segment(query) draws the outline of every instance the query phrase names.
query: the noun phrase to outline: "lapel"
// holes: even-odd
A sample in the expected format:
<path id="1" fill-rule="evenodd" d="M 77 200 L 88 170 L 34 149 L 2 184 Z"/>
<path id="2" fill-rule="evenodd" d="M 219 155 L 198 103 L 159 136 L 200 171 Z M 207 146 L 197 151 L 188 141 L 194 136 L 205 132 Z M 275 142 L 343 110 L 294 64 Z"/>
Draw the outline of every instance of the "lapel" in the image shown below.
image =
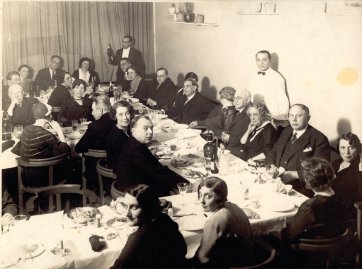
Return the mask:
<path id="1" fill-rule="evenodd" d="M 194 97 L 189 101 L 185 104 L 184 105 L 184 110 L 188 110 L 192 107 L 194 103 L 196 103 L 197 100 L 196 100 L 198 97 L 198 92 L 196 92 Z M 186 103 L 187 98 L 185 101 Z"/>
<path id="2" fill-rule="evenodd" d="M 245 107 L 241 113 L 238 112 L 234 118 L 230 126 L 231 127 L 232 127 L 240 121 L 246 116 L 247 116 L 246 114 L 246 110 Z"/>
<path id="3" fill-rule="evenodd" d="M 310 142 L 310 126 L 308 126 L 306 130 L 302 136 L 297 139 L 294 143 L 294 146 L 291 152 L 291 156 L 292 156 L 299 152 L 303 152 L 303 150 L 307 147 Z"/>
<path id="4" fill-rule="evenodd" d="M 285 147 L 286 145 L 289 140 L 290 136 L 291 136 L 293 131 L 292 127 L 288 126 L 283 133 L 282 132 L 280 139 L 279 137 L 280 143 L 279 148 L 277 150 L 277 162 L 276 162 L 278 166 L 280 166 L 280 162 L 283 151 L 284 153 Z"/>

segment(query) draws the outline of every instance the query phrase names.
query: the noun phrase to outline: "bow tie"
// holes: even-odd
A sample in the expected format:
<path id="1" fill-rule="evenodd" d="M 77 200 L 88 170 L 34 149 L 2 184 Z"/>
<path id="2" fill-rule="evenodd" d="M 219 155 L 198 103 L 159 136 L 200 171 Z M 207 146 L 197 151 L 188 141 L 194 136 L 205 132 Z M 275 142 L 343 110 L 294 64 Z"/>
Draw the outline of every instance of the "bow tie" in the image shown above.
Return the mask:
<path id="1" fill-rule="evenodd" d="M 262 74 L 264 77 L 265 74 L 266 73 L 262 71 L 258 71 L 258 75 Z"/>

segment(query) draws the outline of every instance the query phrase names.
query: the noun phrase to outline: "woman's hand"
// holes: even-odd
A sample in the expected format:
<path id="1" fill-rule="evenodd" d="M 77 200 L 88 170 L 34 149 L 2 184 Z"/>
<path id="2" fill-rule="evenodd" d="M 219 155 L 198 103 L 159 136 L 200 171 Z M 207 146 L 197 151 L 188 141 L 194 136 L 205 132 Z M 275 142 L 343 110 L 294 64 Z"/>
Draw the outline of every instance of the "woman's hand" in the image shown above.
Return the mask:
<path id="1" fill-rule="evenodd" d="M 198 125 L 197 122 L 198 121 L 194 121 L 190 123 L 189 126 L 189 127 L 193 127 Z"/>
<path id="2" fill-rule="evenodd" d="M 248 127 L 248 130 L 246 130 L 250 133 L 252 133 L 256 128 L 257 127 L 256 124 L 251 122 Z"/>
<path id="3" fill-rule="evenodd" d="M 56 132 L 58 136 L 60 141 L 62 142 L 66 142 L 63 132 L 61 128 L 61 127 L 58 122 L 54 121 L 50 121 L 49 124 L 52 129 Z"/>

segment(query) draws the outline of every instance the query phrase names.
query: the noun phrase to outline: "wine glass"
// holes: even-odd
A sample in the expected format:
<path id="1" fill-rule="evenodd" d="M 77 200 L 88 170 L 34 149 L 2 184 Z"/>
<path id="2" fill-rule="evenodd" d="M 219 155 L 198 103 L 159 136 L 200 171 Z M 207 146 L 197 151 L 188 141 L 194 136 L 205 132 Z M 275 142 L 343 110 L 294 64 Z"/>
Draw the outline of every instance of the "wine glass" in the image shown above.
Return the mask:
<path id="1" fill-rule="evenodd" d="M 182 205 L 186 205 L 185 204 L 184 200 L 185 201 L 184 197 L 186 194 L 189 187 L 189 183 L 178 183 L 177 186 L 180 193 L 183 197 L 182 198 Z"/>
<path id="2" fill-rule="evenodd" d="M 78 120 L 73 120 L 71 121 L 72 127 L 72 128 L 75 132 L 77 130 L 78 122 Z"/>
<path id="3" fill-rule="evenodd" d="M 208 177 L 210 175 L 211 171 L 211 160 L 207 158 L 205 159 L 205 163 L 206 177 Z"/>

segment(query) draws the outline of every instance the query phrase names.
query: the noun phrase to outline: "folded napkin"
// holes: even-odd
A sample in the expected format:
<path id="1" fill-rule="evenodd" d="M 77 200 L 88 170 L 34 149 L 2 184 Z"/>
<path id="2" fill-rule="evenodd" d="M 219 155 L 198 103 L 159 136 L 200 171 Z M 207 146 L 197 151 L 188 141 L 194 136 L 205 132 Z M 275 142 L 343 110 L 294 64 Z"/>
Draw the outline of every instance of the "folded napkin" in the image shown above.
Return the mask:
<path id="1" fill-rule="evenodd" d="M 91 237 L 90 235 L 89 241 L 91 245 L 93 251 L 99 252 L 103 250 L 106 246 L 106 244 L 105 240 L 103 236 L 93 235 Z"/>

